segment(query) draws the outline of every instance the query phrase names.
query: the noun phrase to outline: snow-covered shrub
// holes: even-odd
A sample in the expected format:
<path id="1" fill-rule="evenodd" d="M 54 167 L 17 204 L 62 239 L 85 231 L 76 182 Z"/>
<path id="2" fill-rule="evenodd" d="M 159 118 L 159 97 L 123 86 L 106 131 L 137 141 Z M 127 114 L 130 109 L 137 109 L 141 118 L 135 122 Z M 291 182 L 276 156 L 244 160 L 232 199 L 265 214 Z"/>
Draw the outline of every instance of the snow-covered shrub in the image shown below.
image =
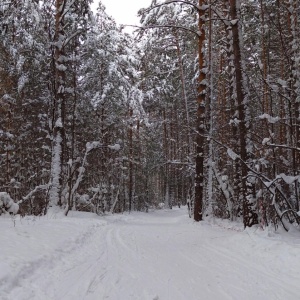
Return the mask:
<path id="1" fill-rule="evenodd" d="M 81 195 L 77 194 L 76 197 L 76 210 L 80 211 L 93 212 L 94 210 L 94 206 L 89 195 L 87 194 L 83 194 Z"/>
<path id="2" fill-rule="evenodd" d="M 162 202 L 158 204 L 158 209 L 164 209 L 165 207 L 165 203 Z"/>
<path id="3" fill-rule="evenodd" d="M 8 193 L 6 192 L 0 192 L 0 215 L 3 213 L 7 212 L 13 214 L 17 214 L 19 209 L 19 205 L 15 203 Z"/>
<path id="4" fill-rule="evenodd" d="M 80 195 L 78 199 L 78 203 L 81 204 L 85 204 L 89 203 L 90 199 L 89 195 L 87 194 L 82 194 L 84 195 Z"/>

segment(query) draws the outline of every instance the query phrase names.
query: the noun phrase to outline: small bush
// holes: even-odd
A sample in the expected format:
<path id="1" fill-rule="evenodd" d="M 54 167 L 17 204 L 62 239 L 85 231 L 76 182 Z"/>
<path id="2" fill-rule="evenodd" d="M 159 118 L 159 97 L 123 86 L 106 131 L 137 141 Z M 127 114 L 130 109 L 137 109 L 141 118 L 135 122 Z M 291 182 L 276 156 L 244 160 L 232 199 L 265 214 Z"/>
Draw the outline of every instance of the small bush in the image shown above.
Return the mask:
<path id="1" fill-rule="evenodd" d="M 19 209 L 19 205 L 16 203 L 14 201 L 7 192 L 0 192 L 0 215 L 7 212 L 15 215 L 16 214 L 18 213 Z"/>

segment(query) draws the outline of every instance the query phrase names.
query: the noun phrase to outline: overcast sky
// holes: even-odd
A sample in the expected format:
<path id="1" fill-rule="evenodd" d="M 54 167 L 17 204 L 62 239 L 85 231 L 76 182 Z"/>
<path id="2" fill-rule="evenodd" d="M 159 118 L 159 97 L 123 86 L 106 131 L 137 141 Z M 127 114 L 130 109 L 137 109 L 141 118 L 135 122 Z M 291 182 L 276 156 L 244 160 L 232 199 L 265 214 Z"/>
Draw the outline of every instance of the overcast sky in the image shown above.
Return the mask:
<path id="1" fill-rule="evenodd" d="M 139 19 L 137 16 L 137 12 L 140 8 L 147 7 L 151 4 L 151 0 L 102 0 L 101 2 L 103 3 L 106 8 L 106 10 L 107 14 L 111 16 L 115 19 L 118 24 L 137 25 L 139 24 Z M 94 3 L 93 8 L 97 8 L 99 0 L 94 0 Z M 127 31 L 132 31 L 133 29 L 128 28 Z"/>

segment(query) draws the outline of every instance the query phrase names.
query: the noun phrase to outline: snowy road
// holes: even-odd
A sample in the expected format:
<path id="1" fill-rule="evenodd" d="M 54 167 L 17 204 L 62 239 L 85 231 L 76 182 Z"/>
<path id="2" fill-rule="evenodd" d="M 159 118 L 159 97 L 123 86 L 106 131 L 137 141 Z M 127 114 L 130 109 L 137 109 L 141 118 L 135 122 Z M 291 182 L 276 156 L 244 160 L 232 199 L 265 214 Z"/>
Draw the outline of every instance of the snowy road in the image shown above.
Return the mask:
<path id="1" fill-rule="evenodd" d="M 300 236 L 292 238 L 288 235 L 274 234 L 270 237 L 259 230 L 239 231 L 237 226 L 231 229 L 205 223 L 197 224 L 188 219 L 185 209 L 176 209 L 171 211 L 162 211 L 100 218 L 80 217 L 36 220 L 33 226 L 32 221 L 17 223 L 15 228 L 8 219 L 0 220 L 0 226 L 5 229 L 1 242 L 0 267 L 0 299 L 7 300 L 72 300 L 100 300 L 104 299 L 121 300 L 200 300 L 236 299 L 241 300 L 300 300 Z M 221 226 L 226 227 L 224 221 Z"/>

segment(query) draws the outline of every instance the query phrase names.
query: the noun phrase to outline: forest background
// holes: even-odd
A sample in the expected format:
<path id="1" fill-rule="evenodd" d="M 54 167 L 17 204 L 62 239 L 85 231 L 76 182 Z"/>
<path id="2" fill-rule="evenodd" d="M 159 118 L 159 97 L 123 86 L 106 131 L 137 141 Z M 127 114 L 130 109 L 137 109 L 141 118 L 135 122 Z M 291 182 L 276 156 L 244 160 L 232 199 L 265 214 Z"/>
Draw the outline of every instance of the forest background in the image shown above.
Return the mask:
<path id="1" fill-rule="evenodd" d="M 245 227 L 256 224 L 288 227 L 299 224 L 300 76 L 300 11 L 297 0 L 245 0 L 153 1 L 149 7 L 140 10 L 141 25 L 133 35 L 129 35 L 106 14 L 105 7 L 100 3 L 96 13 L 91 12 L 91 0 L 20 1 L 8 0 L 0 3 L 0 170 L 1 212 L 14 211 L 17 200 L 20 214 L 46 214 L 49 206 L 63 206 L 66 216 L 71 209 L 92 211 L 98 213 L 143 210 L 160 206 L 162 202 L 167 207 L 189 203 L 190 214 L 198 222 L 206 216 L 243 220 Z"/>

